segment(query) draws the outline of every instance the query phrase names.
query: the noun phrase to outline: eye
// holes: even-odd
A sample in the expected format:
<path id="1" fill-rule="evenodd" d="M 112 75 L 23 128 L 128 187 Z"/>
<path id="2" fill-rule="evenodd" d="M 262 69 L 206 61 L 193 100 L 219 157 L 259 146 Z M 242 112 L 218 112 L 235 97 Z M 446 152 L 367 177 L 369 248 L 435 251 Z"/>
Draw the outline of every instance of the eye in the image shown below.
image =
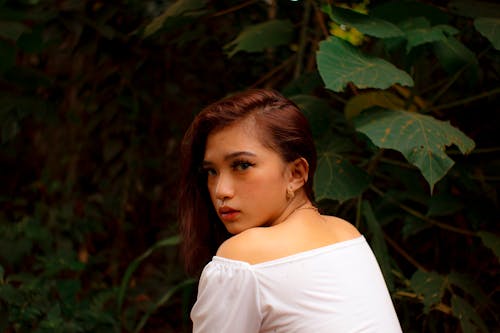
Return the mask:
<path id="1" fill-rule="evenodd" d="M 252 163 L 247 161 L 237 160 L 233 162 L 231 166 L 234 170 L 239 171 L 244 171 L 251 167 L 255 165 L 255 164 Z"/>
<path id="2" fill-rule="evenodd" d="M 217 174 L 216 170 L 213 168 L 207 167 L 203 167 L 201 168 L 200 169 L 201 173 L 208 176 L 213 176 Z"/>

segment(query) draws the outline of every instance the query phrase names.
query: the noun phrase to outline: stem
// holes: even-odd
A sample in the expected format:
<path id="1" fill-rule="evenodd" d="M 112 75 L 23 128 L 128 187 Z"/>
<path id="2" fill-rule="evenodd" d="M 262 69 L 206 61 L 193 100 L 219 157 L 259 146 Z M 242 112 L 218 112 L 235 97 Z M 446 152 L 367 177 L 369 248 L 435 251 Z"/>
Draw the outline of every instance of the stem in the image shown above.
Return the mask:
<path id="1" fill-rule="evenodd" d="M 315 2 L 313 2 L 313 4 L 315 11 L 317 21 L 323 33 L 325 39 L 329 37 L 330 35 L 326 26 L 323 15 L 321 11 Z"/>
<path id="2" fill-rule="evenodd" d="M 430 111 L 435 111 L 450 108 L 464 104 L 469 103 L 476 100 L 495 95 L 496 94 L 500 93 L 500 88 L 496 88 L 489 91 L 484 92 L 480 94 L 460 100 L 446 104 L 441 105 L 431 108 Z"/>
<path id="3" fill-rule="evenodd" d="M 260 78 L 249 87 L 250 88 L 254 88 L 258 86 L 263 82 L 264 82 L 272 77 L 278 72 L 289 65 L 295 58 L 295 55 L 292 55 L 292 56 L 284 61 L 279 65 L 270 70 L 270 71 Z"/>
<path id="4" fill-rule="evenodd" d="M 423 301 L 423 297 L 418 295 L 415 293 L 408 292 L 404 291 L 397 291 L 394 295 L 394 296 L 398 297 L 403 297 L 412 298 L 416 299 L 420 301 Z M 436 310 L 442 312 L 446 314 L 450 315 L 453 313 L 451 308 L 447 305 L 442 303 L 439 303 L 434 306 L 435 311 Z"/>
<path id="5" fill-rule="evenodd" d="M 302 71 L 302 66 L 305 50 L 307 43 L 307 32 L 308 24 L 310 17 L 311 9 L 312 5 L 311 4 L 311 0 L 306 0 L 305 5 L 303 18 L 302 22 L 302 26 L 300 31 L 299 48 L 297 53 L 297 57 L 296 64 L 293 77 L 296 79 L 301 75 Z"/>
<path id="6" fill-rule="evenodd" d="M 380 196 L 386 198 L 393 203 L 403 210 L 412 215 L 420 219 L 440 228 L 457 233 L 468 236 L 473 236 L 477 237 L 477 234 L 471 231 L 458 228 L 435 220 L 430 218 L 415 210 L 410 207 L 399 202 L 390 196 L 387 195 L 381 191 L 373 185 L 371 185 L 370 188 L 372 190 Z"/>
<path id="7" fill-rule="evenodd" d="M 384 237 L 387 242 L 401 255 L 409 262 L 413 265 L 420 270 L 427 272 L 429 271 L 429 270 L 419 263 L 410 255 L 402 248 L 392 239 L 384 233 Z"/>
<path id="8" fill-rule="evenodd" d="M 454 74 L 451 80 L 433 97 L 429 104 L 432 105 L 450 88 L 452 84 L 456 82 L 460 76 L 464 73 L 466 69 L 470 67 L 471 63 L 467 63 L 467 64 Z M 477 56 L 477 60 L 478 60 L 482 57 L 488 52 L 491 47 L 492 46 L 489 46 L 484 50 Z M 431 111 L 436 111 L 440 109 L 441 109 L 440 105 L 439 107 L 432 108 L 424 110 L 424 112 Z"/>
<path id="9" fill-rule="evenodd" d="M 243 3 L 218 12 L 213 14 L 212 17 L 222 16 L 223 15 L 236 11 L 245 7 L 253 4 L 259 2 L 259 0 L 250 0 Z"/>

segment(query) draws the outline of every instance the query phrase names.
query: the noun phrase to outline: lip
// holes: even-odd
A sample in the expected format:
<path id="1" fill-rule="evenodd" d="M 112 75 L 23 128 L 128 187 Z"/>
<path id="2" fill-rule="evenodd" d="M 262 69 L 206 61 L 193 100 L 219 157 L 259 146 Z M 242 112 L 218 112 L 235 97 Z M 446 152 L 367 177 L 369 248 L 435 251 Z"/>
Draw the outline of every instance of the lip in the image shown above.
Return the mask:
<path id="1" fill-rule="evenodd" d="M 236 220 L 240 213 L 241 212 L 233 208 L 226 206 L 219 208 L 218 212 L 221 219 L 226 222 L 230 222 Z"/>

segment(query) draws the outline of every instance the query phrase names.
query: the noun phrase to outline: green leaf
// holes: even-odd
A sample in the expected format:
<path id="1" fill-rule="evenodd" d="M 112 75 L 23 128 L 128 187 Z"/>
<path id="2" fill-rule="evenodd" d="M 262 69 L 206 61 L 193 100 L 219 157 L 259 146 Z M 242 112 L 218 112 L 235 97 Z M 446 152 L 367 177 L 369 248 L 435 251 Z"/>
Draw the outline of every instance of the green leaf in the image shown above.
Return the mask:
<path id="1" fill-rule="evenodd" d="M 146 26 L 143 33 L 145 37 L 152 35 L 172 22 L 172 20 L 178 22 L 177 18 L 182 17 L 197 16 L 203 13 L 201 9 L 205 7 L 205 0 L 177 0 L 169 7 L 162 14 L 156 18 Z"/>
<path id="2" fill-rule="evenodd" d="M 434 50 L 440 62 L 446 71 L 452 74 L 464 67 L 470 65 L 477 67 L 478 63 L 477 59 L 474 53 L 463 44 L 454 37 L 450 36 L 443 40 L 438 41 L 433 43 Z"/>
<path id="3" fill-rule="evenodd" d="M 368 229 L 372 235 L 370 242 L 371 247 L 373 250 L 379 264 L 381 268 L 383 275 L 388 287 L 389 291 L 393 291 L 395 287 L 394 284 L 394 280 L 392 275 L 390 257 L 386 242 L 384 238 L 384 233 L 380 224 L 373 212 L 372 207 L 368 201 L 363 200 L 362 205 L 362 214 L 365 218 L 367 225 Z"/>
<path id="4" fill-rule="evenodd" d="M 319 153 L 318 165 L 314 180 L 316 199 L 319 200 L 327 198 L 343 201 L 359 196 L 369 186 L 369 178 L 365 171 L 358 167 L 353 165 L 340 155 L 332 152 Z"/>
<path id="5" fill-rule="evenodd" d="M 400 27 L 404 30 L 406 35 L 407 42 L 406 50 L 408 54 L 413 48 L 423 44 L 446 40 L 448 35 L 457 34 L 459 31 L 453 27 L 448 25 L 439 25 L 432 27 L 429 21 L 422 17 L 416 17 L 405 21 L 401 23 Z"/>
<path id="6" fill-rule="evenodd" d="M 364 93 L 356 95 L 349 100 L 346 104 L 344 110 L 345 117 L 349 120 L 358 115 L 364 110 L 374 107 L 379 107 L 389 109 L 403 109 L 405 105 L 405 101 L 398 96 L 388 91 L 372 91 Z"/>
<path id="7" fill-rule="evenodd" d="M 317 61 L 320 74 L 327 88 L 337 92 L 342 91 L 349 82 L 353 82 L 358 88 L 374 88 L 385 89 L 396 83 L 406 86 L 413 86 L 413 80 L 407 73 L 397 68 L 390 63 L 382 59 L 376 57 L 365 55 L 349 43 L 337 37 L 332 37 L 320 43 L 320 48 L 317 54 Z"/>
<path id="8" fill-rule="evenodd" d="M 490 41 L 495 49 L 500 50 L 500 18 L 481 17 L 474 20 L 474 25 L 479 32 Z"/>
<path id="9" fill-rule="evenodd" d="M 418 269 L 413 275 L 410 282 L 412 289 L 418 294 L 416 295 L 423 297 L 424 311 L 426 313 L 428 313 L 433 305 L 440 303 L 444 293 L 446 280 L 444 276 L 434 272 L 425 272 Z"/>
<path id="10" fill-rule="evenodd" d="M 297 105 L 304 114 L 308 120 L 312 131 L 315 138 L 321 137 L 330 127 L 332 110 L 331 107 L 326 100 L 316 97 L 309 95 L 295 95 L 288 98 L 297 104 Z"/>
<path id="11" fill-rule="evenodd" d="M 463 204 L 457 197 L 452 195 L 448 193 L 444 193 L 439 195 L 434 195 L 430 198 L 429 207 L 427 214 L 427 216 L 445 216 L 453 214 L 459 211 L 463 208 Z"/>
<path id="12" fill-rule="evenodd" d="M 354 119 L 355 128 L 369 137 L 373 144 L 381 148 L 393 149 L 401 152 L 410 163 L 418 167 L 429 184 L 432 192 L 434 185 L 447 173 L 454 163 L 445 152 L 446 147 L 455 143 L 463 154 L 469 153 L 476 144 L 462 132 L 456 128 L 450 125 L 449 121 L 440 121 L 430 116 L 412 112 L 393 110 L 378 110 L 363 113 Z"/>
<path id="13" fill-rule="evenodd" d="M 485 246 L 492 250 L 495 255 L 496 255 L 497 259 L 500 259 L 500 238 L 496 235 L 490 232 L 484 231 L 479 231 L 478 234 L 482 241 Z"/>
<path id="14" fill-rule="evenodd" d="M 450 16 L 446 13 L 442 11 L 436 6 L 429 5 L 421 2 L 413 1 L 388 1 L 377 5 L 370 9 L 370 15 L 395 23 L 398 23 L 414 17 L 424 17 L 431 22 L 432 25 L 445 24 L 449 22 Z"/>
<path id="15" fill-rule="evenodd" d="M 117 305 L 118 313 L 120 312 L 125 297 L 125 293 L 128 287 L 131 278 L 133 273 L 137 269 L 141 262 L 150 256 L 156 249 L 167 246 L 174 246 L 180 243 L 180 236 L 173 236 L 168 238 L 161 240 L 154 244 L 149 248 L 141 255 L 132 261 L 132 262 L 128 267 L 123 277 L 120 287 L 118 291 L 117 301 Z"/>
<path id="16" fill-rule="evenodd" d="M 461 289 L 466 293 L 474 297 L 474 298 L 478 304 L 481 304 L 481 306 L 488 306 L 491 302 L 487 295 L 483 291 L 477 281 L 476 282 L 473 278 L 466 275 L 455 272 L 451 272 L 448 276 L 449 283 Z"/>
<path id="17" fill-rule="evenodd" d="M 451 304 L 453 315 L 459 319 L 463 333 L 467 333 L 488 332 L 488 329 L 485 323 L 477 313 L 474 307 L 470 305 L 467 301 L 457 295 L 453 295 L 451 299 Z"/>
<path id="18" fill-rule="evenodd" d="M 229 57 L 231 57 L 239 51 L 254 52 L 261 52 L 268 48 L 284 45 L 289 43 L 292 37 L 293 31 L 293 24 L 288 20 L 269 20 L 269 21 L 247 27 L 239 34 L 237 38 L 224 46 L 225 51 L 227 52 Z"/>
<path id="19" fill-rule="evenodd" d="M 353 27 L 360 31 L 363 34 L 379 38 L 385 38 L 398 37 L 404 34 L 398 27 L 390 22 L 351 10 L 339 7 L 326 5 L 322 10 L 329 15 L 330 19 L 337 23 Z"/>

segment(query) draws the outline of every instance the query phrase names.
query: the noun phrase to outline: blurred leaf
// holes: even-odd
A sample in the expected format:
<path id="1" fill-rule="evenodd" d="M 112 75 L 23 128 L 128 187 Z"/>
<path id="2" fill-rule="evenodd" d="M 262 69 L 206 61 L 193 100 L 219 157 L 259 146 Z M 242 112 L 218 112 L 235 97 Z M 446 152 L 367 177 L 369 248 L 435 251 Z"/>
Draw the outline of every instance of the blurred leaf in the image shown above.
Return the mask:
<path id="1" fill-rule="evenodd" d="M 193 16 L 200 15 L 200 10 L 205 7 L 205 0 L 176 0 L 171 6 L 166 9 L 164 13 L 157 17 L 145 27 L 144 34 L 145 37 L 149 36 L 155 33 L 160 29 L 167 25 L 170 19 L 174 19 L 185 16 Z"/>
<path id="2" fill-rule="evenodd" d="M 353 165 L 339 154 L 328 152 L 318 154 L 318 165 L 314 180 L 314 189 L 317 201 L 326 198 L 343 201 L 359 196 L 369 185 L 369 178 L 365 171 L 358 167 Z"/>
<path id="3" fill-rule="evenodd" d="M 309 95 L 295 95 L 288 98 L 297 104 L 297 105 L 304 114 L 308 120 L 312 130 L 314 137 L 318 138 L 322 136 L 330 128 L 331 116 L 333 111 L 331 107 L 326 100 L 322 99 Z"/>
<path id="4" fill-rule="evenodd" d="M 423 297 L 424 311 L 426 313 L 428 313 L 433 305 L 440 303 L 444 293 L 445 287 L 445 277 L 437 273 L 433 272 L 426 272 L 419 270 L 412 275 L 411 281 L 411 287 L 418 295 Z"/>
<path id="5" fill-rule="evenodd" d="M 382 59 L 376 57 L 365 55 L 349 43 L 337 37 L 331 37 L 320 43 L 320 48 L 317 54 L 318 69 L 322 78 L 325 83 L 326 88 L 338 92 L 342 91 L 349 82 L 362 89 L 367 88 L 374 88 L 385 89 L 396 83 L 407 86 L 413 86 L 413 80 L 407 73 L 397 68 L 392 64 Z"/>
<path id="6" fill-rule="evenodd" d="M 453 315 L 459 319 L 463 333 L 489 332 L 487 326 L 481 318 L 477 313 L 474 307 L 470 305 L 467 301 L 460 297 L 456 295 L 452 295 L 451 304 Z"/>
<path id="7" fill-rule="evenodd" d="M 415 1 L 389 1 L 377 4 L 372 8 L 370 10 L 371 15 L 394 23 L 398 23 L 405 20 L 416 17 L 424 17 L 431 22 L 432 25 L 444 24 L 448 23 L 450 16 L 446 13 L 439 9 L 439 7 L 424 3 Z"/>
<path id="8" fill-rule="evenodd" d="M 454 37 L 450 36 L 443 40 L 438 41 L 433 43 L 435 53 L 443 67 L 447 72 L 452 74 L 467 65 L 472 65 L 475 69 L 478 65 L 478 61 L 474 53 L 463 44 Z"/>
<path id="9" fill-rule="evenodd" d="M 433 195 L 430 200 L 428 209 L 427 216 L 442 216 L 451 215 L 461 210 L 464 206 L 460 200 L 455 196 L 448 193 L 437 195 Z"/>
<path id="10" fill-rule="evenodd" d="M 150 256 L 156 249 L 167 246 L 174 246 L 180 243 L 180 236 L 173 236 L 168 238 L 161 240 L 154 244 L 149 248 L 141 255 L 132 261 L 128 267 L 122 279 L 120 287 L 118 291 L 117 308 L 119 313 L 123 304 L 124 299 L 126 291 L 133 273 L 137 269 L 141 262 Z"/>
<path id="11" fill-rule="evenodd" d="M 500 4 L 488 1 L 472 0 L 451 0 L 448 5 L 452 12 L 461 16 L 470 17 L 474 18 L 477 17 L 493 17 L 500 18 Z"/>
<path id="12" fill-rule="evenodd" d="M 0 39 L 0 74 L 13 67 L 15 63 L 16 51 L 15 47 L 6 41 Z"/>
<path id="13" fill-rule="evenodd" d="M 60 297 L 63 301 L 69 304 L 76 301 L 77 294 L 80 290 L 81 288 L 81 284 L 80 280 L 72 279 L 68 279 L 64 280 L 58 280 L 56 283 L 56 287 Z"/>
<path id="14" fill-rule="evenodd" d="M 480 237 L 483 243 L 486 247 L 490 248 L 499 260 L 500 260 L 500 237 L 490 232 L 484 231 L 479 231 L 478 234 Z"/>
<path id="15" fill-rule="evenodd" d="M 415 17 L 402 22 L 400 26 L 405 32 L 407 40 L 406 52 L 408 53 L 415 47 L 423 44 L 446 40 L 447 36 L 457 34 L 459 31 L 453 27 L 448 25 L 442 25 L 432 26 L 428 20 L 422 17 Z"/>
<path id="16" fill-rule="evenodd" d="M 25 32 L 30 30 L 27 26 L 19 22 L 11 21 L 0 21 L 0 37 L 2 37 L 8 39 L 12 41 L 17 41 L 18 38 Z"/>
<path id="17" fill-rule="evenodd" d="M 432 192 L 435 183 L 445 175 L 454 163 L 445 153 L 446 147 L 455 143 L 463 154 L 470 153 L 476 144 L 463 133 L 448 122 L 438 120 L 430 116 L 412 112 L 389 110 L 378 110 L 363 113 L 355 118 L 354 122 L 357 130 L 367 135 L 374 144 L 381 148 L 393 149 L 401 152 L 410 163 L 418 167 L 429 184 Z"/>
<path id="18" fill-rule="evenodd" d="M 375 106 L 392 110 L 397 109 L 404 109 L 405 101 L 398 96 L 390 92 L 386 91 L 372 91 L 363 93 L 356 95 L 347 101 L 344 110 L 345 117 L 349 120 L 358 115 L 364 110 L 368 109 Z"/>
<path id="19" fill-rule="evenodd" d="M 477 30 L 485 37 L 490 41 L 495 49 L 500 50 L 500 18 L 481 17 L 474 20 L 474 24 Z"/>
<path id="20" fill-rule="evenodd" d="M 168 302 L 173 295 L 180 290 L 186 287 L 197 283 L 196 279 L 189 278 L 183 281 L 175 286 L 171 288 L 165 293 L 155 302 L 154 306 L 150 307 L 142 317 L 137 326 L 134 333 L 142 332 L 144 326 L 151 315 L 153 313 L 160 307 Z"/>
<path id="21" fill-rule="evenodd" d="M 462 274 L 455 272 L 451 272 L 448 276 L 449 283 L 461 289 L 466 293 L 474 297 L 477 303 L 483 306 L 489 306 L 491 302 L 488 297 L 483 291 L 478 283 L 472 277 Z"/>
<path id="22" fill-rule="evenodd" d="M 380 38 L 386 38 L 402 36 L 403 32 L 395 25 L 390 22 L 351 10 L 340 7 L 326 5 L 322 10 L 329 15 L 330 19 L 336 22 L 336 23 L 346 25 L 355 28 L 364 34 Z"/>
<path id="23" fill-rule="evenodd" d="M 23 33 L 18 40 L 17 45 L 27 53 L 39 53 L 43 50 L 45 46 L 42 35 L 42 27 L 36 27 L 38 28 L 31 30 L 33 31 Z"/>
<path id="24" fill-rule="evenodd" d="M 247 27 L 239 34 L 237 38 L 224 46 L 224 48 L 230 58 L 239 51 L 254 52 L 261 52 L 268 48 L 276 47 L 281 45 L 285 45 L 289 43 L 292 37 L 293 27 L 292 23 L 288 20 L 269 20 L 269 21 Z"/>
<path id="25" fill-rule="evenodd" d="M 394 281 L 391 268 L 391 259 L 384 236 L 383 230 L 379 222 L 373 212 L 373 210 L 369 202 L 363 199 L 362 206 L 362 214 L 365 218 L 367 225 L 367 227 L 371 234 L 372 235 L 370 243 L 381 269 L 389 290 L 392 294 L 395 288 Z"/>
<path id="26" fill-rule="evenodd" d="M 404 218 L 404 222 L 403 226 L 401 230 L 401 233 L 404 239 L 406 239 L 411 236 L 413 236 L 431 227 L 431 224 L 427 223 L 420 218 L 415 217 L 411 215 L 409 215 Z"/>

